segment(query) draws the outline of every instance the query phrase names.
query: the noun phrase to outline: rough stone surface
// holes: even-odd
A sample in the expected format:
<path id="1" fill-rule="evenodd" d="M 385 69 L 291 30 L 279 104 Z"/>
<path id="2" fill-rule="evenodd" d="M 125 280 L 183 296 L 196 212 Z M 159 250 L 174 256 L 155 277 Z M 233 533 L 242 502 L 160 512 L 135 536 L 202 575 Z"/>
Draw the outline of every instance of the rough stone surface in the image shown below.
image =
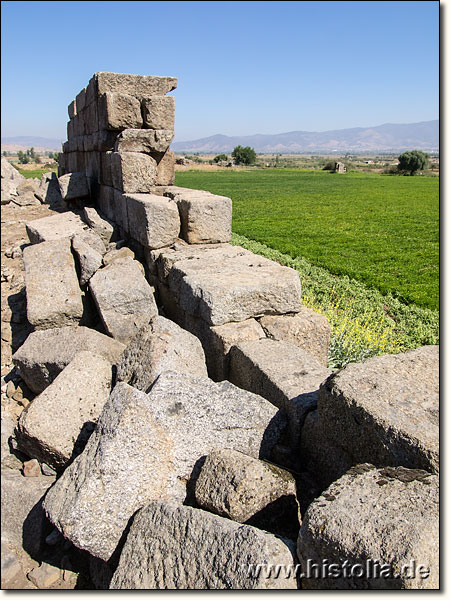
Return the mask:
<path id="1" fill-rule="evenodd" d="M 73 359 L 79 351 L 89 351 L 107 358 L 111 364 L 115 364 L 125 348 L 125 345 L 95 330 L 81 326 L 69 326 L 66 327 L 37 331 L 30 334 L 23 345 L 19 348 L 13 356 L 13 361 L 20 375 L 31 390 L 37 394 L 41 393 Z"/>
<path id="2" fill-rule="evenodd" d="M 200 342 L 196 337 L 173 322 L 161 316 L 157 316 L 146 326 L 142 327 L 128 345 L 117 366 L 117 380 L 126 382 L 140 390 L 147 392 L 160 373 L 167 370 L 190 373 L 192 375 L 207 377 L 207 373 L 204 352 Z"/>
<path id="3" fill-rule="evenodd" d="M 38 554 L 44 541 L 51 528 L 45 517 L 42 507 L 41 500 L 48 489 L 54 482 L 54 478 L 48 477 L 36 477 L 28 478 L 23 476 L 18 470 L 2 470 L 1 477 L 1 534 L 2 540 L 17 549 L 23 549 L 34 558 Z"/>
<path id="4" fill-rule="evenodd" d="M 238 522 L 250 524 L 260 528 L 296 540 L 299 526 L 299 508 L 296 497 L 296 485 L 294 477 L 287 471 L 274 465 L 232 450 L 217 449 L 207 456 L 195 486 L 195 500 L 199 506 L 214 513 Z"/>
<path id="5" fill-rule="evenodd" d="M 85 285 L 95 273 L 103 264 L 103 259 L 102 254 L 83 241 L 80 236 L 76 235 L 72 239 L 72 248 L 77 258 L 80 271 L 79 281 L 81 286 Z"/>
<path id="6" fill-rule="evenodd" d="M 31 221 L 26 224 L 26 228 L 29 239 L 32 244 L 64 238 L 71 238 L 74 234 L 83 232 L 87 227 L 83 222 L 78 215 L 71 212 L 64 212 L 66 213 L 56 214 L 49 217 L 45 217 Z"/>
<path id="7" fill-rule="evenodd" d="M 138 128 L 142 127 L 142 118 L 140 104 L 138 99 L 127 94 L 112 92 L 106 92 L 99 97 L 98 104 L 98 109 L 99 129 L 105 130 L 121 130 L 129 128 Z"/>
<path id="8" fill-rule="evenodd" d="M 174 136 L 174 131 L 165 129 L 161 130 L 147 129 L 134 129 L 130 128 L 123 131 L 118 135 L 115 145 L 115 152 L 122 153 L 148 153 L 146 154 L 166 152 L 167 151 Z"/>
<path id="9" fill-rule="evenodd" d="M 26 477 L 39 477 L 41 474 L 41 470 L 40 465 L 37 459 L 30 459 L 32 460 L 25 461 L 23 464 L 23 475 Z"/>
<path id="10" fill-rule="evenodd" d="M 58 178 L 58 182 L 63 200 L 68 201 L 74 200 L 80 198 L 85 198 L 89 196 L 89 189 L 87 179 L 85 174 L 81 172 L 77 172 L 73 173 L 69 173 Z"/>
<path id="11" fill-rule="evenodd" d="M 110 589 L 297 589 L 296 578 L 248 576 L 248 564 L 278 564 L 293 565 L 293 558 L 290 544 L 284 540 L 250 526 L 238 524 L 201 510 L 160 501 L 152 503 L 137 514 L 124 547 L 118 567 L 111 582 Z"/>
<path id="12" fill-rule="evenodd" d="M 84 207 L 82 216 L 84 220 L 87 224 L 102 240 L 106 245 L 113 240 L 115 229 L 113 224 L 102 216 L 95 208 L 89 207 Z"/>
<path id="13" fill-rule="evenodd" d="M 152 249 L 156 249 L 171 245 L 178 238 L 180 230 L 180 220 L 177 206 L 175 202 L 167 198 L 153 194 L 125 194 L 124 199 L 127 204 L 128 224 L 130 235 L 137 241 L 144 246 Z"/>
<path id="14" fill-rule="evenodd" d="M 292 441 L 298 443 L 299 432 L 307 412 L 317 407 L 319 385 L 330 375 L 331 371 L 322 365 L 311 355 L 290 343 L 265 338 L 259 340 L 242 342 L 231 348 L 230 353 L 230 379 L 235 385 L 261 395 L 288 414 L 290 430 Z"/>
<path id="15" fill-rule="evenodd" d="M 141 106 L 143 118 L 143 124 L 145 128 L 156 130 L 174 130 L 175 114 L 175 98 L 172 96 L 152 96 L 154 97 L 143 98 L 141 102 Z"/>
<path id="16" fill-rule="evenodd" d="M 181 237 L 190 244 L 221 243 L 229 242 L 231 238 L 232 206 L 231 198 L 201 192 L 197 195 L 190 193 L 177 195 L 177 201 L 179 209 L 181 221 Z"/>
<path id="17" fill-rule="evenodd" d="M 146 193 L 151 192 L 152 188 L 156 183 L 157 173 L 157 165 L 156 160 L 149 155 L 137 152 L 115 152 L 111 154 L 113 183 L 114 187 L 121 192 L 130 193 Z"/>
<path id="18" fill-rule="evenodd" d="M 381 565 L 387 564 L 392 565 L 392 577 L 372 577 L 368 571 L 363 577 L 331 577 L 302 579 L 304 588 L 319 589 L 439 589 L 439 490 L 438 477 L 420 470 L 412 470 L 401 467 L 388 467 L 377 469 L 368 464 L 362 464 L 354 467 L 331 486 L 309 506 L 300 531 L 297 550 L 304 571 L 308 559 L 320 565 L 327 559 L 328 564 L 336 563 L 341 566 L 348 560 L 347 573 L 355 565 L 366 565 L 368 559 Z M 430 570 L 429 577 L 410 579 L 400 572 L 403 565 L 411 565 L 411 561 Z M 361 573 L 361 567 L 356 567 L 354 573 Z"/>
<path id="19" fill-rule="evenodd" d="M 157 175 L 156 184 L 154 192 L 160 195 L 164 195 L 166 190 L 169 186 L 173 185 L 175 176 L 175 156 L 173 152 L 166 152 L 159 158 L 157 158 Z M 156 188 L 160 188 L 159 190 Z"/>
<path id="20" fill-rule="evenodd" d="M 74 259 L 70 249 L 70 241 L 65 239 L 44 242 L 26 247 L 23 251 L 23 255 L 27 301 L 27 313 L 28 321 L 37 329 L 44 329 L 63 326 L 77 323 L 83 315 L 83 306 L 81 293 L 75 268 Z"/>
<path id="21" fill-rule="evenodd" d="M 18 423 L 18 435 L 19 449 L 29 456 L 36 458 L 57 470 L 63 469 L 72 456 L 81 452 L 95 426 L 99 415 L 110 393 L 112 375 L 110 362 L 106 359 L 90 352 L 79 352 L 69 364 L 43 392 L 23 411 Z"/>
<path id="22" fill-rule="evenodd" d="M 184 249 L 178 253 L 180 260 L 177 261 L 177 251 L 170 251 L 162 256 L 162 270 L 172 264 L 167 280 L 169 285 L 180 308 L 191 315 L 198 316 L 211 325 L 221 325 L 225 323 L 242 321 L 267 314 L 281 314 L 298 311 L 301 305 L 301 287 L 298 272 L 293 269 L 281 266 L 265 258 L 258 256 L 241 248 L 224 244 L 208 250 L 203 246 L 196 257 L 183 260 Z"/>
<path id="23" fill-rule="evenodd" d="M 340 462 L 345 464 L 345 470 L 358 463 L 369 462 L 377 466 L 400 465 L 410 468 L 419 468 L 434 472 L 439 471 L 439 346 L 426 346 L 403 354 L 375 357 L 360 363 L 350 364 L 328 378 L 321 387 L 319 394 L 317 428 L 318 438 L 326 438 L 328 444 L 334 448 L 334 453 L 319 457 L 322 466 L 320 472 L 326 485 L 343 474 L 337 468 Z M 313 439 L 309 439 L 314 444 L 307 449 L 308 457 L 305 461 L 315 464 L 317 452 Z"/>
<path id="24" fill-rule="evenodd" d="M 27 191 L 22 194 L 15 196 L 11 198 L 13 203 L 19 206 L 37 206 L 41 204 L 41 202 L 37 196 L 31 191 Z"/>
<path id="25" fill-rule="evenodd" d="M 49 587 L 55 583 L 59 580 L 62 574 L 59 568 L 47 563 L 42 563 L 40 566 L 36 567 L 29 572 L 27 576 L 30 581 L 40 589 L 45 589 Z"/>
<path id="26" fill-rule="evenodd" d="M 254 456 L 267 456 L 278 439 L 284 423 L 280 417 L 276 417 L 273 407 L 263 399 L 238 389 L 230 384 L 215 384 L 208 379 L 170 372 L 162 373 L 148 395 L 124 383 L 118 383 L 104 407 L 96 429 L 90 438 L 83 453 L 67 468 L 47 497 L 45 507 L 51 521 L 77 546 L 104 560 L 109 560 L 115 550 L 129 519 L 135 511 L 153 499 L 170 497 L 182 502 L 186 496 L 186 485 L 198 460 L 216 445 L 238 449 Z"/>
<path id="27" fill-rule="evenodd" d="M 17 188 L 19 184 L 25 180 L 25 177 L 19 173 L 11 163 L 3 156 L 1 159 L 1 203 L 6 204 L 11 201 L 12 197 L 17 195 Z"/>
<path id="28" fill-rule="evenodd" d="M 143 325 L 147 324 L 158 312 L 152 289 L 145 279 L 137 262 L 130 258 L 114 262 L 96 272 L 89 282 L 89 288 L 106 329 L 110 336 L 126 344 Z"/>
<path id="29" fill-rule="evenodd" d="M 327 318 L 306 307 L 302 307 L 299 313 L 288 315 L 275 315 L 265 316 L 260 319 L 260 324 L 264 330 L 267 337 L 277 340 L 289 342 L 301 348 L 316 358 L 322 365 L 327 366 L 330 340 L 330 326 Z"/>
<path id="30" fill-rule="evenodd" d="M 102 94 L 108 92 L 118 92 L 131 95 L 140 98 L 155 96 L 163 96 L 177 87 L 177 78 L 173 77 L 126 74 L 107 72 L 98 72 L 93 75 L 91 88 L 86 91 L 90 100 L 90 94 L 94 93 Z"/>

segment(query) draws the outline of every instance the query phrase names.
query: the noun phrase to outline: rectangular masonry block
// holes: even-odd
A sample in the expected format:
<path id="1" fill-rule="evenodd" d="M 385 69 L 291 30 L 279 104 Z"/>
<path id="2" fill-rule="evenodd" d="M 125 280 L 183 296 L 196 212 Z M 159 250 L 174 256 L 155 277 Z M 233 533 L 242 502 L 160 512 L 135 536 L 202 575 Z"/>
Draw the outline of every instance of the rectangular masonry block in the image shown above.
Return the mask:
<path id="1" fill-rule="evenodd" d="M 68 105 L 68 115 L 71 120 L 76 114 L 76 107 L 75 100 Z"/>
<path id="2" fill-rule="evenodd" d="M 79 113 L 84 110 L 86 105 L 86 88 L 83 88 L 76 97 L 75 103 L 76 109 L 77 114 L 81 114 Z"/>
<path id="3" fill-rule="evenodd" d="M 97 102 L 93 102 L 89 104 L 85 110 L 85 134 L 91 134 L 97 132 L 99 128 L 98 121 L 98 111 Z"/>
<path id="4" fill-rule="evenodd" d="M 155 129 L 153 130 L 164 129 L 174 130 L 175 116 L 175 98 L 172 96 L 152 96 L 154 97 L 144 98 L 141 102 L 143 121 L 144 128 Z"/>
<path id="5" fill-rule="evenodd" d="M 84 153 L 85 163 L 85 168 L 86 176 L 100 183 L 101 183 L 101 156 L 99 152 L 90 152 Z"/>
<path id="6" fill-rule="evenodd" d="M 102 130 L 93 134 L 93 139 L 94 149 L 100 152 L 113 151 L 115 144 L 117 136 L 117 131 L 112 131 Z"/>
<path id="7" fill-rule="evenodd" d="M 138 98 L 157 96 L 163 96 L 177 87 L 177 78 L 172 77 L 149 76 L 106 72 L 96 72 L 91 80 L 92 84 L 91 94 L 96 94 L 100 95 L 109 92 L 117 92 L 134 96 Z"/>
<path id="8" fill-rule="evenodd" d="M 119 93 L 107 92 L 100 96 L 98 101 L 99 129 L 114 130 L 121 130 L 129 128 L 136 128 L 138 129 L 142 127 L 142 119 L 140 103 L 135 97 L 125 94 Z"/>
<path id="9" fill-rule="evenodd" d="M 176 196 L 181 218 L 181 237 L 190 244 L 217 243 L 229 242 L 231 238 L 232 208 L 232 202 L 230 198 L 225 197 L 202 192 L 198 194 L 189 193 L 185 194 L 180 194 Z"/>
<path id="10" fill-rule="evenodd" d="M 113 204 L 113 208 L 115 217 L 113 220 L 119 225 L 122 235 L 128 236 L 129 232 L 128 209 L 128 204 L 126 199 L 124 193 L 114 188 Z"/>
<path id="11" fill-rule="evenodd" d="M 109 186 L 113 186 L 112 169 L 112 152 L 102 152 L 101 155 L 101 184 Z"/>
<path id="12" fill-rule="evenodd" d="M 127 204 L 129 233 L 131 237 L 144 246 L 153 249 L 155 249 L 170 245 L 175 242 L 178 237 L 180 229 L 180 222 L 177 204 L 172 200 L 168 198 L 151 194 L 130 194 L 125 196 Z"/>
<path id="13" fill-rule="evenodd" d="M 157 177 L 156 182 L 157 186 L 169 186 L 173 185 L 175 177 L 175 157 L 174 153 L 170 152 L 165 152 L 162 156 L 157 165 Z"/>
<path id="14" fill-rule="evenodd" d="M 174 130 L 154 130 L 132 129 L 126 129 L 119 134 L 116 140 L 115 149 L 116 152 L 137 152 L 151 154 L 156 152 L 161 153 L 166 152 L 172 142 L 174 135 Z"/>
<path id="15" fill-rule="evenodd" d="M 73 122 L 71 119 L 67 124 L 67 138 L 69 142 L 70 140 L 70 139 L 74 137 L 74 127 Z"/>
<path id="16" fill-rule="evenodd" d="M 157 165 L 156 160 L 145 154 L 133 152 L 123 153 L 114 152 L 112 155 L 112 175 L 114 187 L 122 192 L 129 193 L 146 193 L 151 191 L 152 186 L 156 185 Z"/>
<path id="17" fill-rule="evenodd" d="M 117 221 L 114 209 L 114 188 L 110 186 L 106 185 L 100 185 L 99 188 L 97 200 L 97 204 L 100 212 L 104 214 L 107 219 L 117 222 Z"/>

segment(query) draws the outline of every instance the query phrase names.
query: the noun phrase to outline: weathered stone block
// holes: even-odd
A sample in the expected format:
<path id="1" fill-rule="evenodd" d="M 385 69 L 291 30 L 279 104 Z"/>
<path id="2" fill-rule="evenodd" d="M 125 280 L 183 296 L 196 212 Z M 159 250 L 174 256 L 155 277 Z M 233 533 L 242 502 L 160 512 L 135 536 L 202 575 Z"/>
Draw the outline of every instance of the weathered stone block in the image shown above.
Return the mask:
<path id="1" fill-rule="evenodd" d="M 77 546 L 104 560 L 108 560 L 113 553 L 131 516 L 141 507 L 158 498 L 173 498 L 182 503 L 186 495 L 186 483 L 195 473 L 198 460 L 216 446 L 240 450 L 252 456 L 268 457 L 284 426 L 283 419 L 269 403 L 262 398 L 241 390 L 226 382 L 217 385 L 208 379 L 167 371 L 159 376 L 148 395 L 124 383 L 117 384 L 105 405 L 95 430 L 82 453 L 65 471 L 46 498 L 45 509 L 51 521 Z"/>
<path id="2" fill-rule="evenodd" d="M 319 362 L 325 366 L 328 364 L 328 355 L 330 339 L 330 325 L 326 317 L 306 307 L 302 307 L 299 313 L 288 315 L 271 315 L 265 316 L 260 319 L 260 324 L 268 337 L 276 340 L 289 342 L 301 348 L 316 358 Z"/>
<path id="3" fill-rule="evenodd" d="M 47 464 L 58 471 L 63 469 L 71 458 L 81 452 L 94 428 L 100 413 L 110 393 L 112 374 L 111 364 L 107 359 L 91 352 L 79 352 L 49 386 L 23 411 L 18 424 L 18 439 L 20 451 Z"/>
<path id="4" fill-rule="evenodd" d="M 69 119 L 73 119 L 76 114 L 76 107 L 75 100 L 68 105 L 68 113 Z"/>
<path id="5" fill-rule="evenodd" d="M 139 100 L 132 96 L 125 94 L 114 92 L 106 92 L 99 97 L 98 104 L 98 117 L 100 130 L 113 130 L 118 131 L 129 128 L 134 128 L 138 129 L 142 127 L 142 118 L 140 104 Z"/>
<path id="6" fill-rule="evenodd" d="M 275 577 L 262 572 L 256 575 L 249 572 L 249 564 L 281 564 L 293 570 L 294 560 L 289 542 L 250 526 L 238 524 L 201 510 L 168 502 L 159 501 L 152 503 L 137 514 L 122 552 L 120 562 L 111 582 L 110 589 L 233 589 L 237 590 L 256 589 L 297 589 L 296 577 Z"/>
<path id="7" fill-rule="evenodd" d="M 332 372 L 322 365 L 311 355 L 290 343 L 265 338 L 259 340 L 242 342 L 232 347 L 230 351 L 230 379 L 235 385 L 261 395 L 288 414 L 291 438 L 294 445 L 299 443 L 299 433 L 307 412 L 317 407 L 318 393 L 319 387 Z"/>
<path id="8" fill-rule="evenodd" d="M 156 130 L 161 129 L 174 130 L 175 116 L 175 98 L 172 96 L 155 96 L 153 97 L 143 98 L 141 104 L 143 119 L 143 127 Z"/>
<path id="9" fill-rule="evenodd" d="M 29 239 L 32 244 L 36 244 L 47 241 L 58 240 L 66 238 L 71 238 L 74 234 L 83 232 L 87 227 L 85 223 L 81 220 L 79 216 L 71 212 L 64 212 L 66 213 L 56 214 L 49 217 L 45 217 L 31 221 L 26 223 L 26 229 Z"/>
<path id="10" fill-rule="evenodd" d="M 195 500 L 199 506 L 220 516 L 242 523 L 246 523 L 291 539 L 296 539 L 298 534 L 300 515 L 296 494 L 296 483 L 294 478 L 288 471 L 271 464 L 230 449 L 217 449 L 207 456 L 195 485 Z"/>
<path id="11" fill-rule="evenodd" d="M 60 189 L 62 198 L 67 201 L 74 200 L 80 198 L 85 198 L 89 196 L 89 190 L 85 173 L 80 172 L 74 172 L 76 173 L 71 173 L 58 178 L 58 182 Z"/>
<path id="12" fill-rule="evenodd" d="M 177 204 L 168 198 L 151 194 L 126 194 L 123 200 L 127 203 L 128 225 L 128 229 L 131 237 L 146 247 L 155 249 L 171 245 L 178 237 L 180 230 L 180 221 Z"/>
<path id="13" fill-rule="evenodd" d="M 182 236 L 189 244 L 216 243 L 222 243 L 229 242 L 231 238 L 232 202 L 230 198 L 209 194 L 201 194 L 197 195 L 179 196 L 177 199 L 180 213 L 182 228 Z"/>
<path id="14" fill-rule="evenodd" d="M 97 204 L 100 210 L 105 216 L 105 217 L 113 222 L 117 223 L 117 220 L 114 209 L 114 194 L 115 192 L 113 187 L 106 185 L 100 185 L 97 200 Z"/>
<path id="15" fill-rule="evenodd" d="M 89 207 L 84 207 L 82 215 L 83 219 L 93 232 L 98 234 L 106 245 L 113 240 L 115 229 L 113 223 L 103 217 L 95 208 Z"/>
<path id="16" fill-rule="evenodd" d="M 97 101 L 92 101 L 85 109 L 85 116 L 84 114 L 85 122 L 85 134 L 93 134 L 99 130 L 99 119 Z"/>
<path id="17" fill-rule="evenodd" d="M 100 152 L 89 152 L 87 153 L 83 153 L 85 160 L 85 173 L 87 177 L 96 182 L 101 183 L 102 169 L 101 159 L 102 157 Z"/>
<path id="18" fill-rule="evenodd" d="M 147 282 L 139 267 L 137 262 L 130 258 L 112 263 L 96 272 L 89 282 L 89 288 L 108 334 L 124 343 L 128 343 L 140 327 L 147 324 L 158 312 L 152 289 Z"/>
<path id="19" fill-rule="evenodd" d="M 101 184 L 113 187 L 112 164 L 112 152 L 109 151 L 101 153 Z"/>
<path id="20" fill-rule="evenodd" d="M 156 183 L 157 173 L 157 164 L 155 159 L 145 154 L 134 152 L 121 153 L 115 152 L 112 155 L 112 176 L 114 188 L 122 192 L 129 193 L 148 193 Z"/>
<path id="21" fill-rule="evenodd" d="M 175 157 L 174 153 L 170 152 L 166 152 L 157 162 L 157 177 L 156 182 L 157 186 L 170 186 L 174 183 L 175 173 Z M 160 195 L 164 195 L 165 189 L 163 188 Z"/>
<path id="22" fill-rule="evenodd" d="M 115 151 L 121 153 L 134 152 L 151 154 L 156 152 L 161 153 L 167 151 L 174 136 L 174 130 L 147 130 L 135 128 L 127 128 L 117 136 L 115 146 Z"/>
<path id="23" fill-rule="evenodd" d="M 361 464 L 353 468 L 331 486 L 308 507 L 298 539 L 297 552 L 304 572 L 309 568 L 310 576 L 302 579 L 303 587 L 307 589 L 439 589 L 439 490 L 438 477 L 420 470 L 412 470 L 401 467 L 387 467 L 376 470 L 371 464 Z M 322 576 L 324 565 L 338 564 L 337 577 L 330 569 Z M 421 578 L 418 570 L 422 564 L 425 578 Z M 416 570 L 416 576 L 412 576 L 412 569 Z"/>
<path id="24" fill-rule="evenodd" d="M 78 262 L 80 273 L 79 281 L 81 286 L 84 286 L 94 274 L 103 264 L 102 254 L 87 244 L 80 236 L 76 235 L 72 239 L 72 247 Z"/>
<path id="25" fill-rule="evenodd" d="M 92 92 L 96 93 L 100 95 L 109 92 L 117 92 L 134 96 L 138 98 L 157 96 L 163 96 L 177 87 L 177 78 L 171 77 L 148 76 L 106 72 L 98 72 L 93 75 Z"/>
<path id="26" fill-rule="evenodd" d="M 76 97 L 75 101 L 76 109 L 77 114 L 79 114 L 85 109 L 86 103 L 86 88 L 83 88 L 78 94 Z"/>
<path id="27" fill-rule="evenodd" d="M 66 239 L 44 242 L 26 247 L 23 251 L 23 255 L 27 301 L 27 313 L 28 321 L 37 329 L 45 329 L 78 323 L 83 314 L 83 306 L 81 293 L 75 268 L 74 260 L 70 248 L 70 241 Z"/>
<path id="28" fill-rule="evenodd" d="M 116 364 L 125 347 L 125 345 L 95 330 L 82 326 L 70 326 L 58 328 L 36 331 L 30 334 L 24 343 L 13 356 L 13 361 L 21 377 L 32 391 L 37 394 L 41 393 L 73 359 L 78 352 L 89 351 L 104 357 L 112 364 Z"/>
<path id="29" fill-rule="evenodd" d="M 141 328 L 128 345 L 117 366 L 117 380 L 126 382 L 143 391 L 148 392 L 151 386 L 161 372 L 167 370 L 190 373 L 191 375 L 208 377 L 205 361 L 205 355 L 200 342 L 196 337 L 173 322 L 161 316 L 156 316 L 148 325 Z"/>

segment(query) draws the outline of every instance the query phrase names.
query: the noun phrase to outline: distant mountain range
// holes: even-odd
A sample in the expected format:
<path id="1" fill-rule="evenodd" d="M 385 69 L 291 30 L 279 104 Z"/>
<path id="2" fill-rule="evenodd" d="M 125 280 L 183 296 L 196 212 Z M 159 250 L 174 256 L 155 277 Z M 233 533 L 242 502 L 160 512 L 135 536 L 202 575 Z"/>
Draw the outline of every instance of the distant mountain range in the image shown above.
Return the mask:
<path id="1" fill-rule="evenodd" d="M 62 140 L 53 138 L 47 138 L 35 136 L 18 136 L 14 137 L 1 137 L 1 143 L 2 149 L 6 150 L 11 149 L 10 151 L 27 149 L 32 147 L 37 150 L 57 150 L 61 151 Z"/>
<path id="2" fill-rule="evenodd" d="M 227 136 L 219 134 L 191 141 L 175 142 L 171 143 L 171 151 L 179 153 L 230 153 L 236 145 L 250 146 L 258 153 L 278 153 L 282 154 L 303 153 L 333 153 L 394 152 L 416 149 L 426 151 L 439 151 L 439 120 L 424 122 L 409 124 L 385 124 L 373 127 L 344 129 L 321 132 L 314 132 L 296 131 L 285 133 L 268 135 L 260 134 L 245 136 Z"/>

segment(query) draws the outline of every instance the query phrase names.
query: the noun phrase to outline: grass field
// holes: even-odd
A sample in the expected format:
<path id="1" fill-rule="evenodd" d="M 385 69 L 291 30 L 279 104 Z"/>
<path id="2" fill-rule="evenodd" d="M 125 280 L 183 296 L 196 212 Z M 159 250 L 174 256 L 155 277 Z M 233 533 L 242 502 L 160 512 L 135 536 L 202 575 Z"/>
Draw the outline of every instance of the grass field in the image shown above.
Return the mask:
<path id="1" fill-rule="evenodd" d="M 439 177 L 407 177 L 353 172 L 342 175 L 321 171 L 312 171 L 267 169 L 261 170 L 211 172 L 201 171 L 176 172 L 176 185 L 205 190 L 231 197 L 233 201 L 233 231 L 293 258 L 303 257 L 313 265 L 322 267 L 332 274 L 346 275 L 384 294 L 389 294 L 403 302 L 434 310 L 439 309 Z"/>

